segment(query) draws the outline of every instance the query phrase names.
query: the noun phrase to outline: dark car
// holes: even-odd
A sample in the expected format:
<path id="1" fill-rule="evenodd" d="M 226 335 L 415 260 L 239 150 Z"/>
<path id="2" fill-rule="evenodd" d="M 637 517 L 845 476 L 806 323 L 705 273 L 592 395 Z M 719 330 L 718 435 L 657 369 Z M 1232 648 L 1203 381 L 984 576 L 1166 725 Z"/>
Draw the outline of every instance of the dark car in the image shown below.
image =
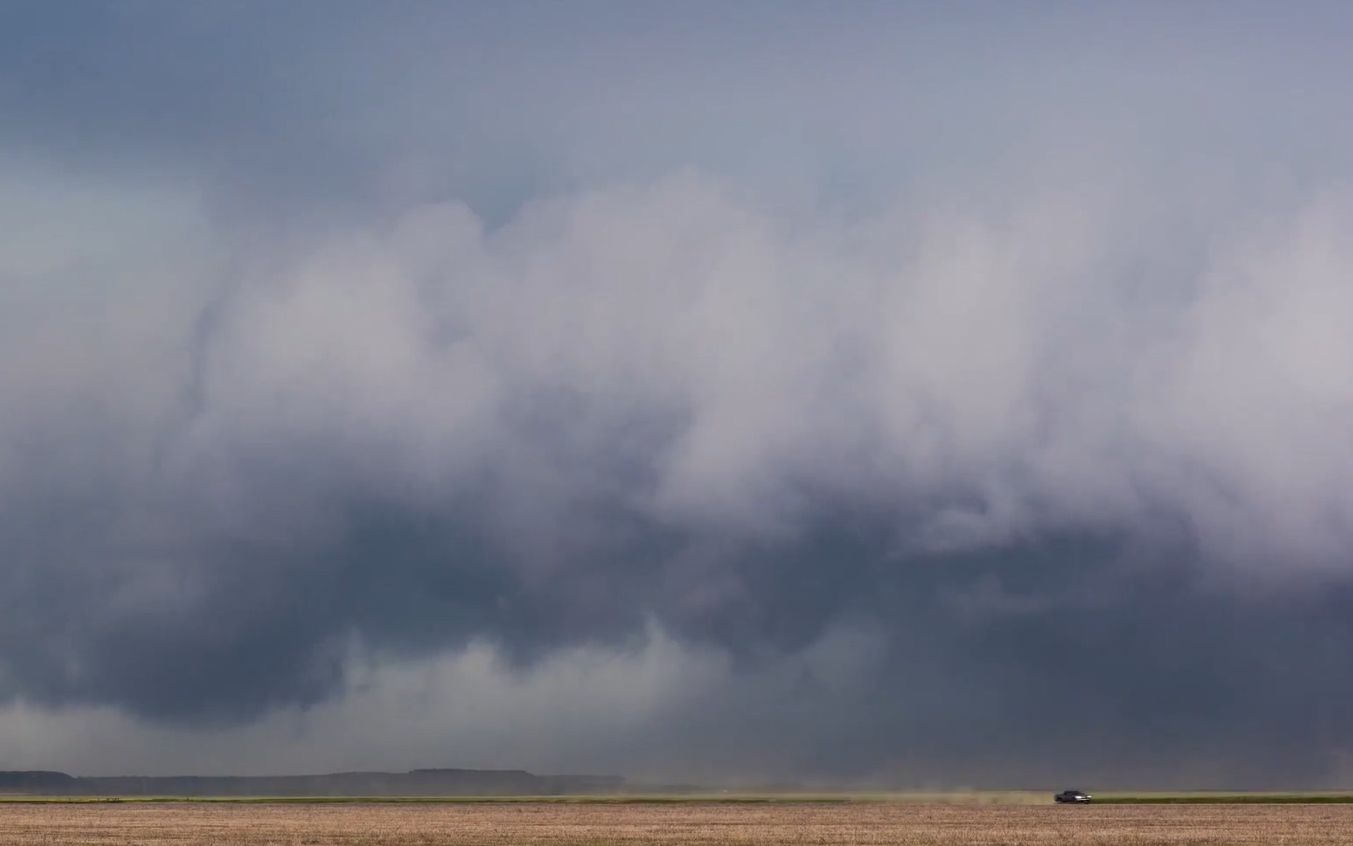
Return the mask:
<path id="1" fill-rule="evenodd" d="M 1084 804 L 1092 801 L 1092 795 L 1079 790 L 1066 790 L 1054 795 L 1054 800 L 1056 803 L 1069 804 Z"/>

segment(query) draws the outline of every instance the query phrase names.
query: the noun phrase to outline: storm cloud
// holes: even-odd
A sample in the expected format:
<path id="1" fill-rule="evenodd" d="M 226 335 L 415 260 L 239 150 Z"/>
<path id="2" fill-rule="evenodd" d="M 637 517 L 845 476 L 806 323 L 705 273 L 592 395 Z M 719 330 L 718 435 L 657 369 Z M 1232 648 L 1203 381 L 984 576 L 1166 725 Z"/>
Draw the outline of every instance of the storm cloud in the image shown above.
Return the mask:
<path id="1" fill-rule="evenodd" d="M 0 540 L 0 735 L 14 766 L 200 768 L 205 757 L 237 771 L 455 765 L 608 768 L 654 778 L 871 780 L 899 784 L 1028 784 L 1079 773 L 1102 782 L 1226 786 L 1328 785 L 1348 777 L 1353 515 L 1353 202 L 1343 9 L 1143 5 L 1132 16 L 1055 6 L 834 11 L 811 4 L 642 8 L 338 4 L 183 6 L 150 3 L 67 9 L 11 3 L 0 24 Z"/>

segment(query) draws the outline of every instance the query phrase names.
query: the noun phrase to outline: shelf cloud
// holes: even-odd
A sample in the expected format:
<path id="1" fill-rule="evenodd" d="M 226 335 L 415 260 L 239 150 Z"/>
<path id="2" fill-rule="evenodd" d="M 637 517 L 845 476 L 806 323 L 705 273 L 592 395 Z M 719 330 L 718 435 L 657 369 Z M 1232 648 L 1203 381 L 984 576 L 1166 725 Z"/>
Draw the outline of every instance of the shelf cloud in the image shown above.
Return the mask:
<path id="1" fill-rule="evenodd" d="M 92 6 L 75 15 L 17 3 L 0 20 L 0 176 L 0 451 L 0 719 L 25 737 L 0 750 L 19 765 L 172 770 L 209 755 L 238 770 L 402 766 L 391 754 L 437 754 L 412 765 L 605 767 L 655 778 L 833 779 L 908 784 L 1020 784 L 1078 771 L 1107 784 L 1330 785 L 1348 774 L 1353 515 L 1353 214 L 1341 12 L 1151 6 L 1128 22 L 1103 9 L 966 19 L 962 9 L 833 12 L 807 3 L 669 9 L 294 4 Z M 93 731 L 121 737 L 101 753 L 69 745 Z"/>

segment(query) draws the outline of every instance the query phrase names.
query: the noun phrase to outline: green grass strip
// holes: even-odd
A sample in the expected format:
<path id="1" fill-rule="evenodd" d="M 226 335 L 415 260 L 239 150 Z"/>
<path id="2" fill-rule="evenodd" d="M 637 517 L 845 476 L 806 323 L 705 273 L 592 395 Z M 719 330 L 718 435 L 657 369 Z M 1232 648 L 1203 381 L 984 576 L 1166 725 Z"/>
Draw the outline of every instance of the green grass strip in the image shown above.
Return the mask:
<path id="1" fill-rule="evenodd" d="M 1277 793 L 1247 792 L 1242 793 L 1141 794 L 1137 795 L 1095 795 L 1094 804 L 1105 805 L 1155 805 L 1244 804 L 1353 804 L 1353 794 L 1343 793 Z"/>

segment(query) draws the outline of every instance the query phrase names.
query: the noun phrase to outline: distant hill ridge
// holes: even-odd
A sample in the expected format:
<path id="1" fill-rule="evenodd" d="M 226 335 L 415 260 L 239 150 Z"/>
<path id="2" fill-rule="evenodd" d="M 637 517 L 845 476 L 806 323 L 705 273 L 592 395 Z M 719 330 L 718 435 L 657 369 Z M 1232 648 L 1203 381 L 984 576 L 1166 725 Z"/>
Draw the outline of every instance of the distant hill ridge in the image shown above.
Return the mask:
<path id="1" fill-rule="evenodd" d="M 605 793 L 621 790 L 626 782 L 621 777 L 604 775 L 536 775 L 523 770 L 419 769 L 402 773 L 380 772 L 344 772 L 327 774 L 284 776 L 147 776 L 79 777 L 55 771 L 0 771 L 0 793 L 46 795 L 171 796 L 374 796 L 459 795 L 549 795 Z"/>

